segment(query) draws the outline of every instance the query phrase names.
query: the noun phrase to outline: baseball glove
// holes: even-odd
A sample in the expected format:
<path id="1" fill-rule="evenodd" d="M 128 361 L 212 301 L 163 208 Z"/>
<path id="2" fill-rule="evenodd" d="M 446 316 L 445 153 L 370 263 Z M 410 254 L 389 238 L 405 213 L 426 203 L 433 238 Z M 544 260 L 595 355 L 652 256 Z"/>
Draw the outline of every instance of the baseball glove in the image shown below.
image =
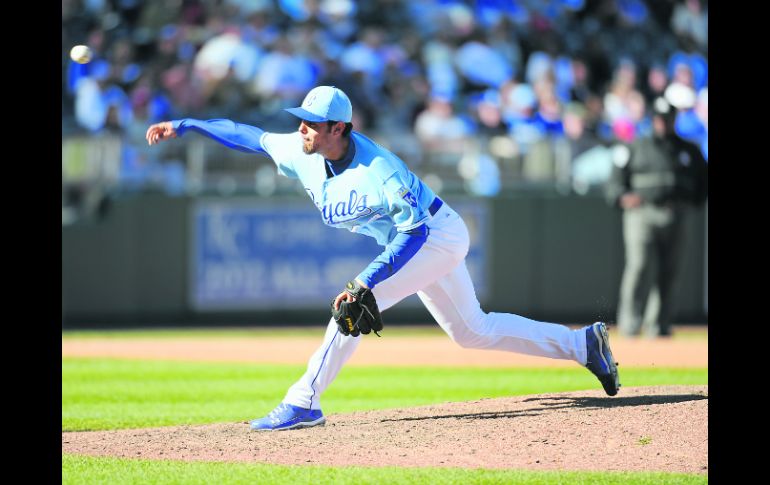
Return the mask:
<path id="1" fill-rule="evenodd" d="M 369 334 L 372 330 L 379 337 L 378 331 L 382 330 L 383 324 L 381 316 L 374 296 L 372 292 L 369 288 L 364 288 L 354 281 L 349 281 L 346 285 L 345 291 L 354 298 L 354 301 L 344 301 L 340 302 L 339 309 L 335 309 L 333 300 L 331 304 L 331 309 L 333 317 L 338 326 L 340 332 L 344 335 L 351 335 L 356 337 L 362 334 Z"/>

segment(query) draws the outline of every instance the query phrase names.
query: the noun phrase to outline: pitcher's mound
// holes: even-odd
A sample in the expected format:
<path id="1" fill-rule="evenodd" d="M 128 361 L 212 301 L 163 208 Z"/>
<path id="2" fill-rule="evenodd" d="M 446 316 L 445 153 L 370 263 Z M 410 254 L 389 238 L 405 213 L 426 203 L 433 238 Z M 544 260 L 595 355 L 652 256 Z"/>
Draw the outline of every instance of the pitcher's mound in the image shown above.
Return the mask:
<path id="1" fill-rule="evenodd" d="M 279 432 L 250 432 L 247 422 L 94 432 L 62 432 L 62 453 L 153 459 L 258 462 L 299 465 L 506 468 L 545 470 L 653 471 L 708 473 L 708 386 L 622 387 L 616 397 L 608 397 L 600 390 L 476 400 L 410 408 L 328 415 L 326 426 Z"/>

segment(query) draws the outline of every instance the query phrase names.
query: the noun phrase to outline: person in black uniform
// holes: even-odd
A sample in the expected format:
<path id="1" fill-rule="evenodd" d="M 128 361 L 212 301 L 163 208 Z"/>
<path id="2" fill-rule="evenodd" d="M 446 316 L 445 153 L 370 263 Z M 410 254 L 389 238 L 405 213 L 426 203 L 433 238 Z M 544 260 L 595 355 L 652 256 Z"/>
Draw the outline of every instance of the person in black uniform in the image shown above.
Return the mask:
<path id="1" fill-rule="evenodd" d="M 606 186 L 606 194 L 609 205 L 623 209 L 623 233 L 625 249 L 625 266 L 621 283 L 617 319 L 618 331 L 625 336 L 638 336 L 643 332 L 647 337 L 671 336 L 672 292 L 682 258 L 682 250 L 685 237 L 685 222 L 689 210 L 703 204 L 707 197 L 707 164 L 698 147 L 678 137 L 673 129 L 677 111 L 663 97 L 655 99 L 653 107 L 653 133 L 649 136 L 636 139 L 629 145 L 618 145 L 613 151 L 613 168 Z"/>

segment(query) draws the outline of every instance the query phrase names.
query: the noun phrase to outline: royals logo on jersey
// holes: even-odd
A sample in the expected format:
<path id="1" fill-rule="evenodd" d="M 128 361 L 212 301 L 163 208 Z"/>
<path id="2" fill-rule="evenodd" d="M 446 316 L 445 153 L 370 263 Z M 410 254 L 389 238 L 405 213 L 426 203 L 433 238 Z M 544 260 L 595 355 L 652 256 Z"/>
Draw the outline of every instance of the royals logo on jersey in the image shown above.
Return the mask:
<path id="1" fill-rule="evenodd" d="M 332 226 L 336 226 L 342 224 L 346 224 L 365 217 L 373 213 L 373 209 L 368 206 L 367 201 L 368 195 L 361 195 L 355 190 L 351 190 L 348 197 L 344 199 L 334 199 L 325 204 L 321 204 L 317 202 L 313 193 L 309 188 L 305 188 L 314 203 L 321 212 L 325 224 Z"/>
<path id="2" fill-rule="evenodd" d="M 417 207 L 417 200 L 414 195 L 410 192 L 408 188 L 402 186 L 398 191 L 398 195 L 404 199 L 409 205 L 413 207 Z"/>

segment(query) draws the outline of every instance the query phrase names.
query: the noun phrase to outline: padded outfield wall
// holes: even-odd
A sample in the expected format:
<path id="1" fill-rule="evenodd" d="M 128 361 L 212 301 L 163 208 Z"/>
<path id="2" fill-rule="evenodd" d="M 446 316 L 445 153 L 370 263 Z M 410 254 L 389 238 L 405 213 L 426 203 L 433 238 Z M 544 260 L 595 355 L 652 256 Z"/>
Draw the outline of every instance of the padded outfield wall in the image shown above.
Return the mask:
<path id="1" fill-rule="evenodd" d="M 380 249 L 367 238 L 324 226 L 313 206 L 302 198 L 214 197 L 172 197 L 156 194 L 116 198 L 101 219 L 62 227 L 62 328 L 191 325 L 241 325 L 318 324 L 328 320 L 328 302 L 342 284 L 367 264 Z M 467 261 L 485 311 L 515 312 L 539 320 L 578 324 L 601 319 L 613 323 L 624 259 L 620 212 L 609 208 L 599 195 L 567 196 L 532 192 L 489 199 L 446 197 L 447 201 L 467 219 L 473 246 Z M 679 288 L 676 323 L 707 323 L 706 210 L 697 210 L 688 221 L 688 237 Z M 432 320 L 414 296 L 385 313 L 386 323 L 424 323 Z"/>

